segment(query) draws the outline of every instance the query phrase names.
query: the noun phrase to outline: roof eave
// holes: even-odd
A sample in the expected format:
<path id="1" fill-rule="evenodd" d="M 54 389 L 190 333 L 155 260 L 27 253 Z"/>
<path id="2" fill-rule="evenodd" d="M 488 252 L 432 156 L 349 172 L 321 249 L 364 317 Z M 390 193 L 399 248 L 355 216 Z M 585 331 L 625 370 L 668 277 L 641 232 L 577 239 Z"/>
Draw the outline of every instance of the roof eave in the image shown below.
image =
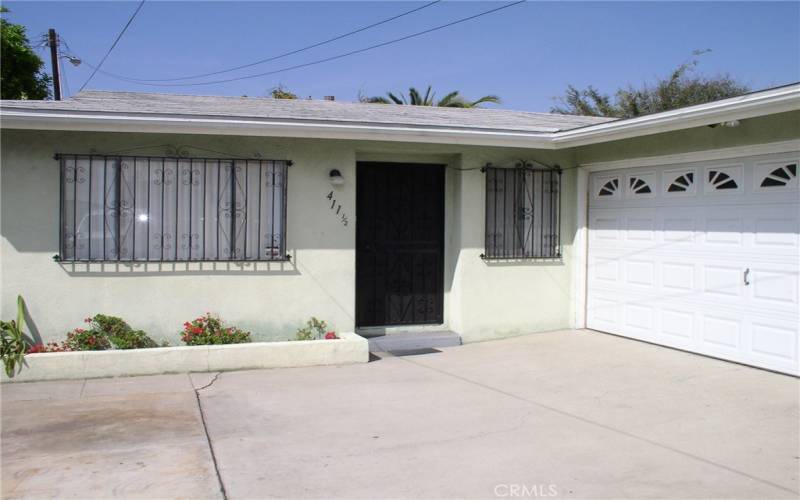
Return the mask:
<path id="1" fill-rule="evenodd" d="M 401 126 L 367 123 L 351 123 L 301 120 L 277 120 L 250 118 L 218 117 L 195 117 L 183 115 L 138 115 L 118 113 L 107 113 L 29 110 L 5 108 L 0 116 L 2 128 L 17 129 L 114 132 L 179 133 L 217 135 L 228 135 L 381 141 L 434 143 L 487 146 L 553 148 L 549 139 L 553 132 L 536 132 L 416 126 Z"/>
<path id="2" fill-rule="evenodd" d="M 357 140 L 511 147 L 546 149 L 563 149 L 648 135 L 791 111 L 800 110 L 800 84 L 794 84 L 738 97 L 634 118 L 613 121 L 562 131 L 555 129 L 542 132 L 374 123 L 202 116 L 46 110 L 18 108 L 3 108 L 0 117 L 0 124 L 3 128 L 121 132 L 176 133 Z"/>

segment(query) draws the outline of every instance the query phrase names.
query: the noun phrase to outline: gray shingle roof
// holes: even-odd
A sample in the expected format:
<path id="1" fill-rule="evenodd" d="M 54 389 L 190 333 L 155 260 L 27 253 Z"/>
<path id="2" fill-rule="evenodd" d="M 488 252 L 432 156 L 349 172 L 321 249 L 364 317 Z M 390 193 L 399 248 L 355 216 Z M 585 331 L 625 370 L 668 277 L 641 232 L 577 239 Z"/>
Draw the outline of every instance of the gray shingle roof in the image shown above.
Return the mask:
<path id="1" fill-rule="evenodd" d="M 468 109 L 394 105 L 312 100 L 281 100 L 269 98 L 205 96 L 129 92 L 84 91 L 64 101 L 36 101 L 8 100 L 0 101 L 0 108 L 52 111 L 102 112 L 127 114 L 172 115 L 336 122 L 348 123 L 420 126 L 465 129 L 482 129 L 525 132 L 555 132 L 610 121 L 606 118 L 478 108 Z"/>

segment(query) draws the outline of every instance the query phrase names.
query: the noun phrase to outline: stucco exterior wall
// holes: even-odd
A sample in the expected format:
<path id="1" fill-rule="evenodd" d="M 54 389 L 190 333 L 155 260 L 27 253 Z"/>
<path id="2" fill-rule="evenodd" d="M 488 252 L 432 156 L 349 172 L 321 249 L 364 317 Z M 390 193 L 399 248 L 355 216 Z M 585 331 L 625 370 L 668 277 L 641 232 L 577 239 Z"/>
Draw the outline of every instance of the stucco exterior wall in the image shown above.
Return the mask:
<path id="1" fill-rule="evenodd" d="M 157 338 L 177 343 L 182 323 L 208 310 L 221 315 L 223 319 L 252 331 L 258 340 L 287 339 L 311 315 L 327 320 L 338 331 L 354 329 L 355 290 L 355 172 L 357 160 L 446 163 L 445 325 L 470 341 L 570 327 L 572 266 L 568 265 L 574 224 L 575 188 L 572 173 L 564 174 L 562 201 L 564 261 L 488 263 L 480 259 L 484 240 L 484 175 L 478 170 L 488 162 L 509 167 L 520 158 L 569 166 L 570 154 L 540 151 L 414 144 L 266 138 L 3 130 L 0 169 L 0 317 L 13 317 L 17 293 L 24 296 L 30 313 L 29 328 L 39 341 L 62 340 L 69 329 L 81 326 L 83 318 L 99 313 L 118 315 Z M 75 264 L 54 262 L 51 257 L 58 252 L 58 166 L 53 153 L 163 155 L 168 147 L 187 145 L 237 155 L 292 160 L 288 186 L 287 241 L 292 260 L 287 263 L 135 263 Z M 352 223 L 344 227 L 331 211 L 326 196 L 333 189 Z M 346 180 L 344 186 L 333 188 L 327 179 L 330 168 L 339 168 Z M 199 156 L 218 156 L 205 151 L 189 150 Z"/>
<path id="2" fill-rule="evenodd" d="M 672 132 L 657 134 L 636 138 L 613 141 L 574 148 L 574 160 L 579 164 L 612 161 L 630 158 L 648 157 L 726 148 L 739 146 L 792 140 L 800 137 L 800 111 L 795 111 L 741 120 L 738 127 L 698 127 Z"/>
<path id="3" fill-rule="evenodd" d="M 664 155 L 800 138 L 800 111 L 744 120 L 738 128 L 703 127 L 559 151 L 444 145 L 221 136 L 3 130 L 0 163 L 0 318 L 14 317 L 16 294 L 23 294 L 30 313 L 29 329 L 38 341 L 60 340 L 86 317 L 98 313 L 122 316 L 135 327 L 176 344 L 182 323 L 208 310 L 252 332 L 257 340 L 287 339 L 312 315 L 326 320 L 338 331 L 354 330 L 355 299 L 355 176 L 357 160 L 446 164 L 444 327 L 458 332 L 466 342 L 572 327 L 580 315 L 579 254 L 575 247 L 576 234 L 583 235 L 579 214 L 579 165 L 612 160 Z M 176 146 L 194 146 L 197 156 L 243 156 L 293 160 L 288 183 L 287 241 L 292 260 L 287 263 L 136 263 L 74 264 L 53 262 L 52 256 L 58 252 L 58 166 L 53 153 L 162 155 Z M 479 169 L 488 162 L 498 166 L 512 166 L 519 158 L 562 166 L 561 234 L 563 259 L 556 261 L 483 261 L 479 256 L 484 250 L 485 177 Z M 325 197 L 332 189 L 352 223 L 343 227 Z M 327 171 L 337 167 L 346 179 L 344 186 L 332 188 Z"/>

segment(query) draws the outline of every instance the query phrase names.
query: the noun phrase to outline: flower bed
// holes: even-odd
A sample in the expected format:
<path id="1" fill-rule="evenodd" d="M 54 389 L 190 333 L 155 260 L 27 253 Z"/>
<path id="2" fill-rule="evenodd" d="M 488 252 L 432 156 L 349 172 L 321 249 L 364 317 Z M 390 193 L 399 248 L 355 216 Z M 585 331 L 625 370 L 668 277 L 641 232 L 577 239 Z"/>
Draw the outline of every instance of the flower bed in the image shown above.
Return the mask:
<path id="1" fill-rule="evenodd" d="M 352 332 L 340 333 L 336 340 L 317 340 L 287 341 L 149 348 L 32 353 L 25 356 L 23 369 L 10 379 L 3 373 L 2 382 L 17 382 L 62 379 L 74 379 L 178 373 L 274 368 L 363 363 L 369 361 L 369 348 L 367 340 Z"/>

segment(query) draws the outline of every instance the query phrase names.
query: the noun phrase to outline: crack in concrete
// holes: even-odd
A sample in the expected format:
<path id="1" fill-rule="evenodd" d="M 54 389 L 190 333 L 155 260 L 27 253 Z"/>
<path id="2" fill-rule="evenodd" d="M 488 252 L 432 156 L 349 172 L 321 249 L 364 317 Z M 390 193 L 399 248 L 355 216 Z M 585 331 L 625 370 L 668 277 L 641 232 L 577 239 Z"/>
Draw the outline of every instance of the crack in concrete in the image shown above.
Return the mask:
<path id="1" fill-rule="evenodd" d="M 477 381 L 403 357 L 401 360 L 462 381 L 505 396 L 533 405 L 551 412 L 634 439 L 638 440 L 704 463 L 770 486 L 795 495 L 800 492 L 773 482 L 720 463 L 662 443 L 614 427 L 570 412 L 553 407 Z"/>
<path id="2" fill-rule="evenodd" d="M 217 372 L 211 381 L 207 384 L 199 388 L 194 388 L 194 391 L 201 420 L 206 439 L 219 486 L 222 499 L 227 500 L 227 494 L 220 471 L 218 462 L 210 436 L 199 392 L 213 385 L 217 380 L 221 374 L 221 372 Z M 189 374 L 190 380 L 191 383 L 191 378 Z"/>
<path id="3" fill-rule="evenodd" d="M 197 392 L 203 390 L 212 386 L 222 374 L 222 372 L 217 372 L 209 383 L 199 388 L 198 388 L 193 389 Z"/>

